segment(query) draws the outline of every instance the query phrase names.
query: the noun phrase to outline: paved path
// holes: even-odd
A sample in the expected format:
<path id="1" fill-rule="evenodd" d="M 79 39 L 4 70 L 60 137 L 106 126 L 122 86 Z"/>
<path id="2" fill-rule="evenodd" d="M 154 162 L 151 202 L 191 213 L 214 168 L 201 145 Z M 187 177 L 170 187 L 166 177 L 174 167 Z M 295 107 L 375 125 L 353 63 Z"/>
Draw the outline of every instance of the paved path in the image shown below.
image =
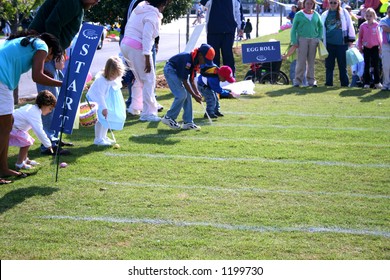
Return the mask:
<path id="1" fill-rule="evenodd" d="M 184 51 L 186 43 L 186 26 L 187 18 L 180 18 L 180 19 L 170 23 L 161 27 L 160 36 L 160 48 L 156 58 L 158 62 L 166 60 L 175 54 Z M 107 59 L 113 55 L 117 55 L 120 51 L 118 42 L 107 39 L 106 40 L 102 49 L 96 51 L 90 70 L 93 76 L 94 75 L 103 68 Z M 267 15 L 259 18 L 259 36 L 261 36 L 278 32 L 280 23 L 280 17 L 277 15 L 273 16 Z M 32 98 L 36 96 L 36 87 L 31 78 L 31 71 L 30 71 L 22 75 L 19 85 L 19 98 Z M 245 17 L 249 18 L 253 26 L 253 31 L 250 36 L 254 39 L 256 31 L 256 17 Z M 204 29 L 196 45 L 200 45 L 202 42 L 206 42 L 206 31 Z M 190 17 L 190 33 L 191 35 L 194 28 L 192 25 L 194 18 Z"/>

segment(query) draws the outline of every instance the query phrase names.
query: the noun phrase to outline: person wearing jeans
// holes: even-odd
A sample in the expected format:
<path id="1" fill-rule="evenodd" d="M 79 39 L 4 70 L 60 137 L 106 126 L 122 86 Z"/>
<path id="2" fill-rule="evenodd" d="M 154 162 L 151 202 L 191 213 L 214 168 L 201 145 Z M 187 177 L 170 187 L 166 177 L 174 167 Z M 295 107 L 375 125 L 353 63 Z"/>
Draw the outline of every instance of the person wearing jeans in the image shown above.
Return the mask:
<path id="1" fill-rule="evenodd" d="M 325 60 L 326 76 L 325 86 L 333 86 L 333 82 L 335 62 L 337 60 L 339 70 L 340 84 L 343 87 L 348 87 L 349 81 L 347 70 L 346 53 L 349 47 L 355 40 L 355 31 L 352 20 L 348 12 L 343 8 L 342 8 L 339 0 L 329 0 L 330 8 L 321 15 L 321 20 L 324 26 L 323 33 L 324 43 L 329 54 Z"/>

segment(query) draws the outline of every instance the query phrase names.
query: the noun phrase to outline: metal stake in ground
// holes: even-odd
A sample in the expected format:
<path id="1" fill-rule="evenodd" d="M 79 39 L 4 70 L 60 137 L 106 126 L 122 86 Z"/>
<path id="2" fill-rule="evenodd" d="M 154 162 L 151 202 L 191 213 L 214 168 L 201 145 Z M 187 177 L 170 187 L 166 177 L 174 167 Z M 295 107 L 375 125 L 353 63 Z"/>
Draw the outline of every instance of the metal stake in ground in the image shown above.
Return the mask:
<path id="1" fill-rule="evenodd" d="M 108 120 L 108 118 L 106 118 L 107 123 L 110 131 L 111 133 L 111 135 L 115 143 L 116 143 L 116 139 L 113 132 L 111 128 L 111 126 Z"/>
<path id="2" fill-rule="evenodd" d="M 202 104 L 203 110 L 204 110 L 206 115 L 208 119 L 210 124 L 212 124 L 212 120 L 209 115 L 205 107 L 204 106 L 203 102 L 200 102 L 201 106 Z"/>

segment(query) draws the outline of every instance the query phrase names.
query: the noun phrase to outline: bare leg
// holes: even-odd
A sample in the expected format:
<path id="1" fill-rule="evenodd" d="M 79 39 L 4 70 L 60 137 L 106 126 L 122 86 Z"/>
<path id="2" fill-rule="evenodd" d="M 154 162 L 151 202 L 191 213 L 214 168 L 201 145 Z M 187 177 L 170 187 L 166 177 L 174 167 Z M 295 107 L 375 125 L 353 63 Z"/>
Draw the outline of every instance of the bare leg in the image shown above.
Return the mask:
<path id="1" fill-rule="evenodd" d="M 27 147 L 20 147 L 19 156 L 18 154 L 17 164 L 21 164 L 24 160 L 25 161 L 28 155 L 28 151 L 30 146 L 25 146 Z"/>
<path id="2" fill-rule="evenodd" d="M 8 157 L 9 139 L 10 133 L 12 129 L 13 118 L 11 113 L 7 115 L 4 115 L 0 116 L 0 174 L 6 176 L 17 176 L 21 174 L 15 170 L 9 169 L 8 164 Z"/>

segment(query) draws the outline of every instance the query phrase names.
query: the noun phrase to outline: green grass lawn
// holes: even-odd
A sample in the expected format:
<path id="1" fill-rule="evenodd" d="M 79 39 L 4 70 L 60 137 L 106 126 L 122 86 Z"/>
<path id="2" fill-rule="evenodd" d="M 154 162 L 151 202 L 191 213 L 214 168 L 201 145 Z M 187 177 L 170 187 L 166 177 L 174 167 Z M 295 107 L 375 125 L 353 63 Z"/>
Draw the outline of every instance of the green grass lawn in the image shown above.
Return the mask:
<path id="1" fill-rule="evenodd" d="M 60 158 L 70 166 L 59 170 L 58 182 L 55 182 L 55 166 L 51 157 L 40 155 L 38 142 L 31 148 L 30 157 L 42 163 L 28 177 L 0 187 L 0 255 L 1 259 L 267 259 L 390 259 L 390 92 L 353 88 L 325 87 L 297 89 L 289 86 L 256 85 L 256 94 L 235 99 L 221 99 L 221 111 L 226 115 L 210 124 L 203 117 L 204 112 L 201 105 L 193 102 L 195 122 L 203 127 L 200 131 L 173 131 L 161 123 L 145 123 L 128 115 L 124 130 L 114 132 L 121 149 L 93 146 L 94 128 L 80 128 L 64 138 L 75 143 L 70 156 Z M 173 101 L 170 89 L 160 89 L 157 97 L 166 111 Z M 15 147 L 10 147 L 9 164 L 14 165 L 18 151 Z M 243 77 L 249 65 L 238 65 L 239 77 Z"/>

